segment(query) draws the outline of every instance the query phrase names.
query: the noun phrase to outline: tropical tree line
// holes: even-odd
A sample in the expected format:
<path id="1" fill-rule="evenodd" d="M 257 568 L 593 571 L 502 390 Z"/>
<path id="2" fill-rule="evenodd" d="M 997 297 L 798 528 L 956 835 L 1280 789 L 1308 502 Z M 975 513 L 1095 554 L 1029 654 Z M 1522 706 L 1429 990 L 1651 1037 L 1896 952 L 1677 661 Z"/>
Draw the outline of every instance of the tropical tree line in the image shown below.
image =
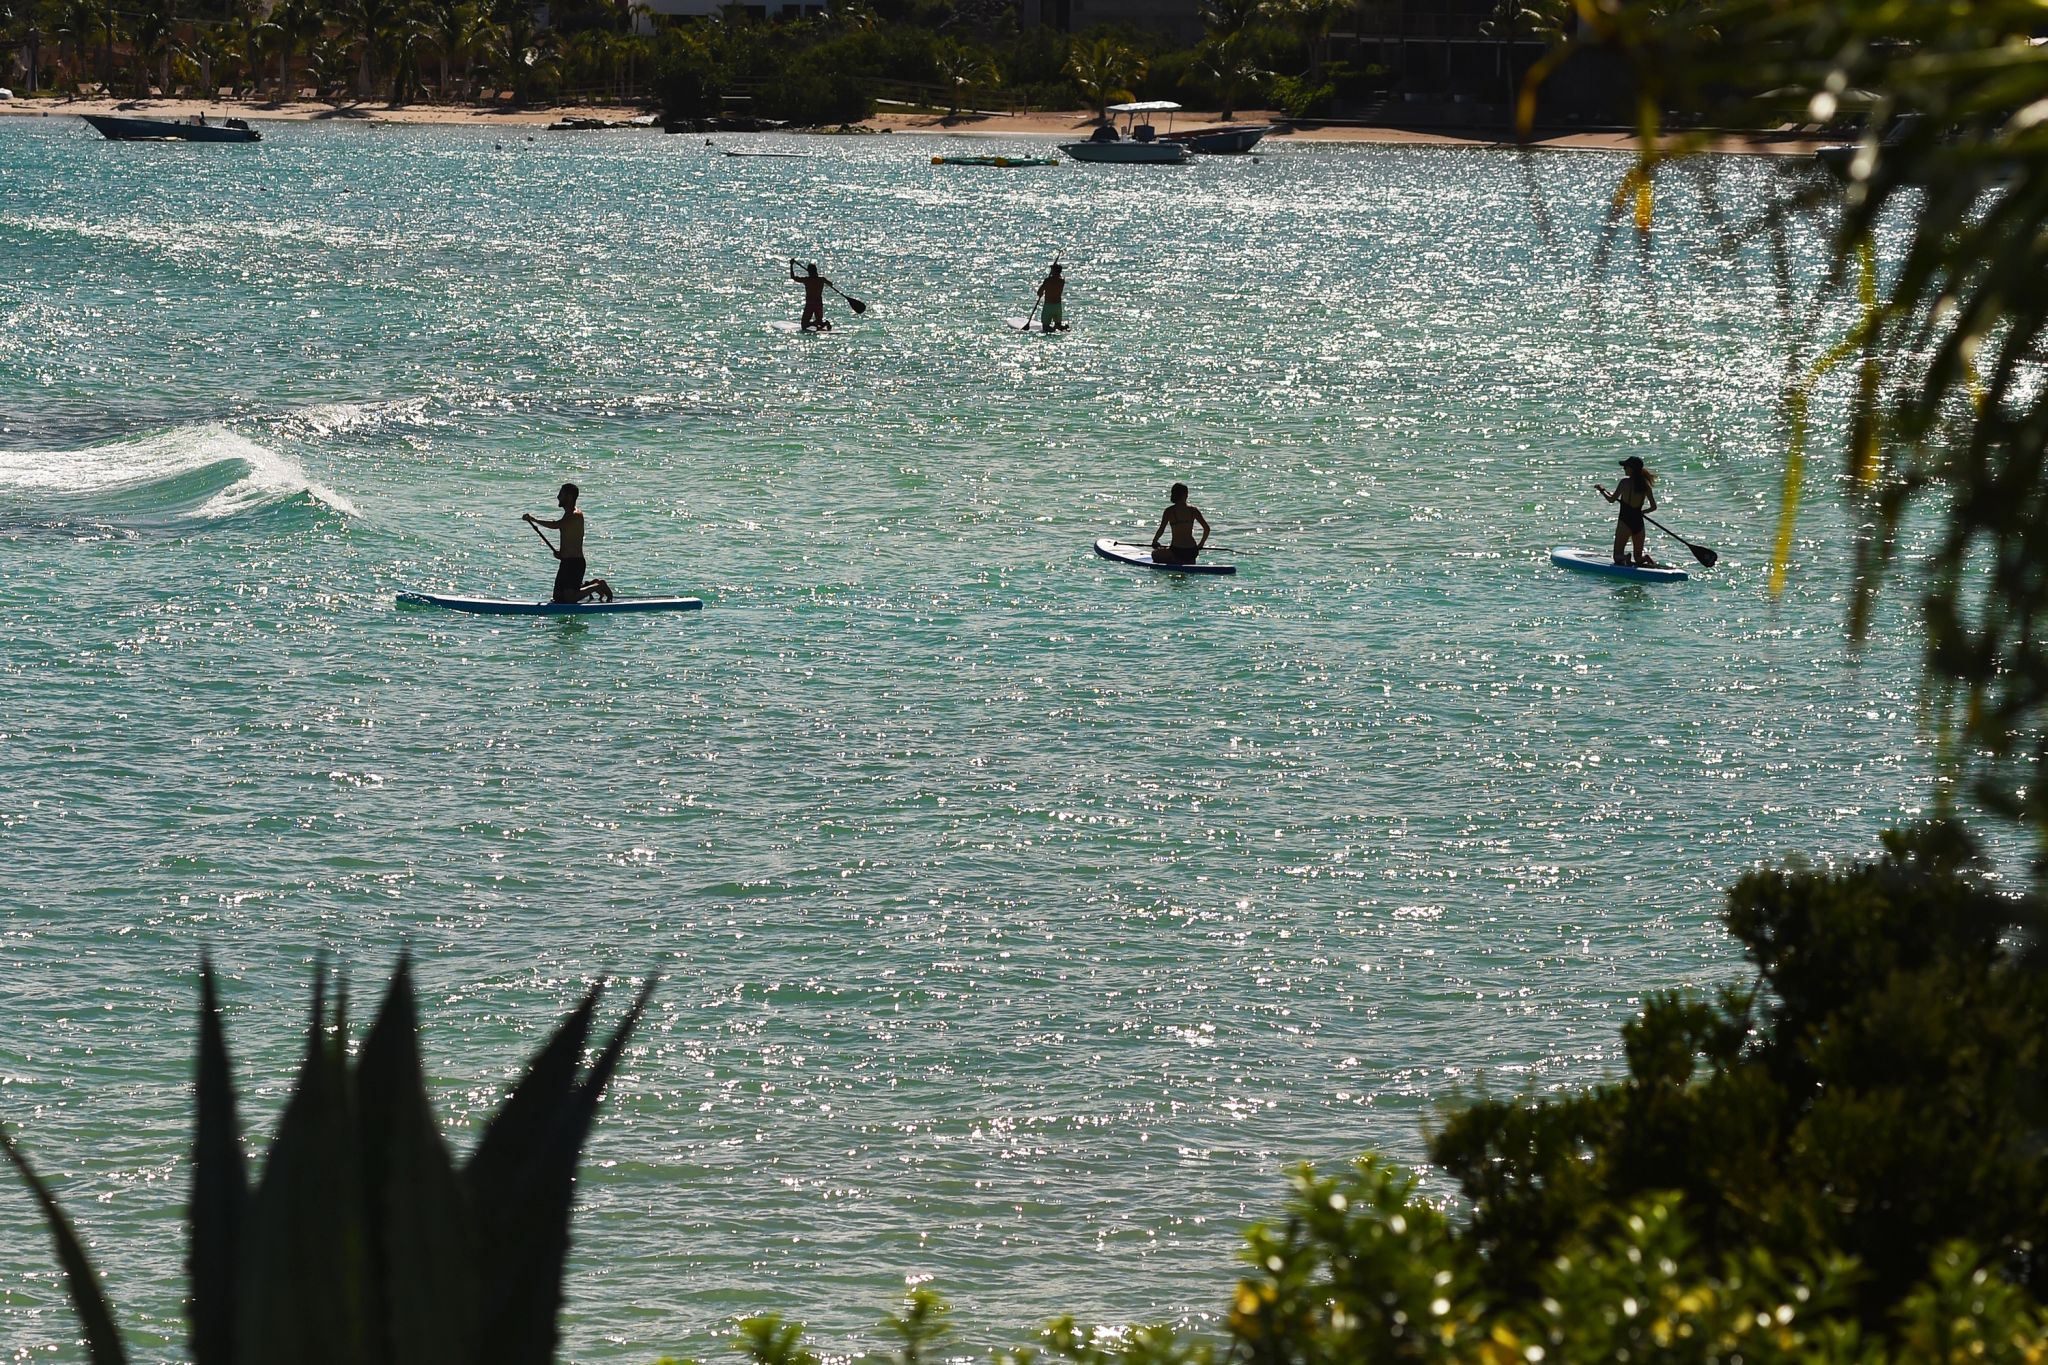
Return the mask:
<path id="1" fill-rule="evenodd" d="M 286 103 L 308 98 L 389 103 L 578 99 L 635 102 L 651 87 L 661 51 L 636 0 L 581 0 L 553 7 L 553 23 L 542 25 L 524 0 L 111 0 L 0 0 L 0 41 L 10 56 L 16 94 L 218 98 Z"/>

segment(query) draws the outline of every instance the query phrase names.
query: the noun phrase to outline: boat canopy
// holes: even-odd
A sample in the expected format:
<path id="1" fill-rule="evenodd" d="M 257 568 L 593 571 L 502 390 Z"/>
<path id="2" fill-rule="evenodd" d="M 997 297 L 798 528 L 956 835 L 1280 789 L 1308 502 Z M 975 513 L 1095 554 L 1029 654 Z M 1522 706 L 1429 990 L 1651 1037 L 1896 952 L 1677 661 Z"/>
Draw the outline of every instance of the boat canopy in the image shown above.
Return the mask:
<path id="1" fill-rule="evenodd" d="M 1109 113 L 1144 113 L 1178 111 L 1183 107 L 1179 104 L 1171 101 L 1140 101 L 1106 106 Z"/>

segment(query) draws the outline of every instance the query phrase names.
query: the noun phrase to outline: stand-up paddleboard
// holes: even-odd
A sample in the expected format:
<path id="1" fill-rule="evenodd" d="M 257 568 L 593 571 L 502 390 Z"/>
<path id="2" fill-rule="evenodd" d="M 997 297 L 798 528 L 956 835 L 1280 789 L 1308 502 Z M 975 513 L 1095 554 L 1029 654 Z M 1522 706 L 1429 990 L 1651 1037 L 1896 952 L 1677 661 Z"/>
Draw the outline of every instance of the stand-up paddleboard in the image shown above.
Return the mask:
<path id="1" fill-rule="evenodd" d="M 476 598 L 417 592 L 401 592 L 396 599 L 399 605 L 437 607 L 471 614 L 500 615 L 553 616 L 678 611 L 693 611 L 702 608 L 702 600 L 695 597 L 642 598 L 617 598 L 608 602 L 556 603 Z"/>
<path id="2" fill-rule="evenodd" d="M 1022 316 L 1011 316 L 1005 319 L 1011 328 L 1022 331 L 1043 332 L 1042 325 L 1033 318 Z M 1071 330 L 1069 326 L 1055 329 L 1047 335 L 1061 335 L 1065 332 Z"/>
<path id="3" fill-rule="evenodd" d="M 785 320 L 773 320 L 767 323 L 768 330 L 781 334 L 790 335 L 830 336 L 837 328 L 805 328 L 798 323 Z"/>
<path id="4" fill-rule="evenodd" d="M 1132 545 L 1109 538 L 1100 538 L 1094 544 L 1095 552 L 1101 557 L 1129 565 L 1166 572 L 1190 574 L 1233 575 L 1236 571 L 1236 565 L 1211 561 L 1201 561 L 1185 564 L 1155 562 L 1149 546 Z"/>
<path id="5" fill-rule="evenodd" d="M 1690 576 L 1685 570 L 1666 566 L 1639 566 L 1614 562 L 1610 553 L 1559 546 L 1550 551 L 1550 562 L 1560 567 L 1580 572 L 1622 579 L 1650 582 L 1686 581 Z"/>

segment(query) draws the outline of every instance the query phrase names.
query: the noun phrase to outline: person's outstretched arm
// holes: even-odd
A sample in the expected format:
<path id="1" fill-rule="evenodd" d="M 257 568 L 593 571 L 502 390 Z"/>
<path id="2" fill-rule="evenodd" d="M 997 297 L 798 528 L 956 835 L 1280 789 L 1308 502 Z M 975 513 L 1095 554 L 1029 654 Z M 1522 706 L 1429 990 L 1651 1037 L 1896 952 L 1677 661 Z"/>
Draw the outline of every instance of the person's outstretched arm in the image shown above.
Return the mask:
<path id="1" fill-rule="evenodd" d="M 1618 498 L 1618 493 L 1610 493 L 1606 487 L 1596 482 L 1594 486 L 1602 496 L 1604 500 L 1610 503 L 1616 502 Z"/>
<path id="2" fill-rule="evenodd" d="M 1659 509 L 1653 488 L 1645 487 L 1645 494 L 1646 504 L 1643 510 L 1652 513 Z"/>
<path id="3" fill-rule="evenodd" d="M 1163 512 L 1151 539 L 1152 548 L 1157 549 L 1160 545 L 1160 537 L 1167 530 L 1168 514 Z"/>

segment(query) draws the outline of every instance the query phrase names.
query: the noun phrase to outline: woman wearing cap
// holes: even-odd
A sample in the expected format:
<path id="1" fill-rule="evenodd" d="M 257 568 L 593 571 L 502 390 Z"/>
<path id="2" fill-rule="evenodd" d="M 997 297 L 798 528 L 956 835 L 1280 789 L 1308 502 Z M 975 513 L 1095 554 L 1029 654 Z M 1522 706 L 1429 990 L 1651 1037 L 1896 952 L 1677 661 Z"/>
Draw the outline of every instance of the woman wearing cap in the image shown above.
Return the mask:
<path id="1" fill-rule="evenodd" d="M 1654 474 L 1647 470 L 1641 458 L 1632 456 L 1619 462 L 1626 475 L 1612 492 L 1596 483 L 1596 488 L 1609 503 L 1619 503 L 1619 512 L 1613 547 L 1614 563 L 1653 566 L 1655 562 L 1645 551 L 1645 513 L 1656 511 L 1658 507 L 1653 490 Z M 1633 559 L 1626 555 L 1632 541 Z"/>

